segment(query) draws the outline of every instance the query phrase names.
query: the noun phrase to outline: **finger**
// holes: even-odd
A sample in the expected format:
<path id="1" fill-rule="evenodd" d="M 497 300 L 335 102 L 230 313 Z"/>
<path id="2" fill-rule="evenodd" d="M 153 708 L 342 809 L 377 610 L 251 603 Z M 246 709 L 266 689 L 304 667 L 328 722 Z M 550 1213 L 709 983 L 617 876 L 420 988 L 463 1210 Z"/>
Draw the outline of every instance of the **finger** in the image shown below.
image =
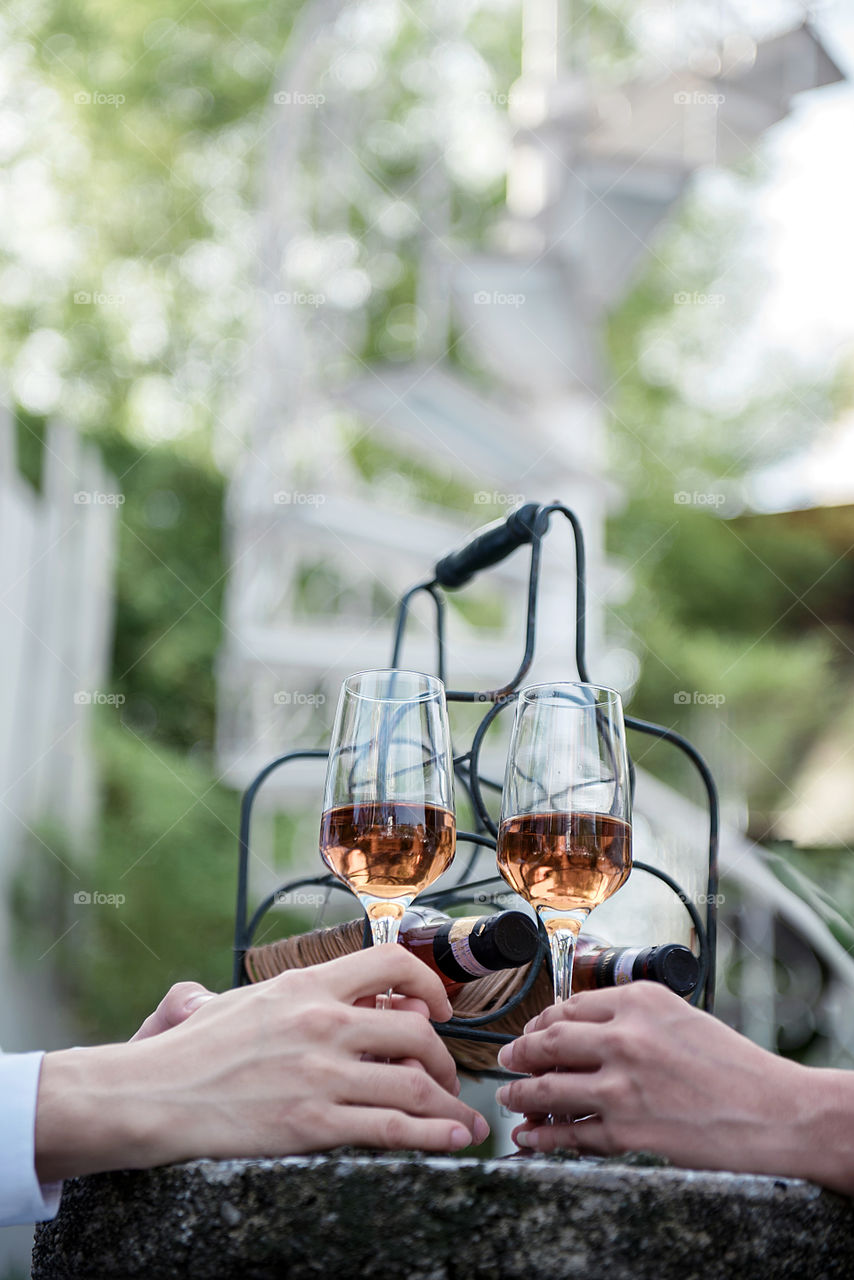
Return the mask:
<path id="1" fill-rule="evenodd" d="M 489 1125 L 478 1112 L 449 1094 L 424 1072 L 408 1067 L 377 1063 L 359 1065 L 358 1069 L 349 1070 L 346 1081 L 346 1101 L 350 1104 L 374 1105 L 379 1098 L 384 1106 L 414 1116 L 440 1118 L 458 1122 L 471 1134 L 475 1143 L 481 1143 L 489 1134 Z"/>
<path id="2" fill-rule="evenodd" d="M 182 982 L 172 986 L 156 1009 L 143 1023 L 136 1033 L 131 1037 L 131 1041 L 139 1041 L 161 1033 L 182 1023 L 205 1002 L 215 997 L 201 985 L 194 982 Z"/>
<path id="3" fill-rule="evenodd" d="M 499 1056 L 500 1066 L 518 1073 L 532 1074 L 559 1068 L 592 1071 L 597 1069 L 607 1057 L 601 1024 L 579 1023 L 553 1023 L 551 1027 L 522 1035 L 509 1045 L 503 1047 Z"/>
<path id="4" fill-rule="evenodd" d="M 430 1013 L 429 1008 L 425 1001 L 417 998 L 410 998 L 402 995 L 392 994 L 392 1008 L 396 1011 L 416 1012 L 429 1021 Z M 367 996 L 354 1001 L 355 1007 L 366 1008 L 375 1008 L 376 996 Z"/>
<path id="5" fill-rule="evenodd" d="M 499 1102 L 509 1110 L 527 1115 L 571 1115 L 586 1116 L 599 1110 L 596 1100 L 597 1089 L 600 1083 L 598 1073 L 586 1074 L 567 1072 L 549 1072 L 539 1076 L 521 1078 L 501 1087 L 496 1095 Z"/>
<path id="6" fill-rule="evenodd" d="M 553 1119 L 550 1115 L 541 1113 L 537 1114 L 532 1113 L 525 1115 L 522 1124 L 516 1127 L 520 1129 L 525 1128 L 534 1128 L 543 1125 L 553 1123 Z M 576 1123 L 589 1117 L 577 1116 L 562 1117 L 562 1123 Z"/>
<path id="7" fill-rule="evenodd" d="M 513 1140 L 523 1149 L 533 1150 L 546 1154 L 559 1150 L 576 1150 L 583 1154 L 600 1155 L 615 1154 L 614 1148 L 606 1139 L 602 1120 L 597 1116 L 568 1124 L 543 1124 L 531 1127 L 524 1123 L 512 1132 Z"/>
<path id="8" fill-rule="evenodd" d="M 459 1123 L 451 1120 L 416 1117 L 386 1108 L 343 1106 L 335 1109 L 330 1118 L 337 1131 L 333 1146 L 344 1144 L 372 1148 L 436 1151 L 453 1151 L 472 1144 L 472 1133 Z"/>
<path id="9" fill-rule="evenodd" d="M 429 1023 L 418 1015 L 404 1012 L 390 1018 L 388 1011 L 378 1010 L 359 1010 L 359 1018 L 354 1018 L 345 1032 L 345 1045 L 356 1054 L 368 1053 L 375 1057 L 397 1060 L 405 1058 L 415 1059 L 421 1063 L 429 1075 L 447 1091 L 453 1092 L 456 1079 L 456 1066 L 451 1055 Z"/>
<path id="10" fill-rule="evenodd" d="M 516 1127 L 512 1132 L 511 1137 L 518 1147 L 524 1150 L 531 1150 L 544 1152 L 558 1150 L 575 1150 L 574 1126 L 570 1124 L 552 1124 L 547 1117 L 543 1117 L 540 1123 L 536 1125 L 524 1123 Z"/>
<path id="11" fill-rule="evenodd" d="M 452 1015 L 452 1009 L 441 980 L 423 963 L 400 946 L 387 945 L 369 948 L 313 967 L 312 972 L 338 998 L 351 1003 L 360 998 L 393 988 L 398 993 L 422 1000 L 428 1007 L 431 1017 L 437 1021 L 447 1021 Z"/>
<path id="12" fill-rule="evenodd" d="M 525 1025 L 524 1034 L 534 1030 L 542 1030 L 557 1022 L 603 1022 L 610 1021 L 616 1014 L 625 996 L 621 988 L 614 987 L 600 990 L 579 993 L 568 1000 L 551 1005 Z"/>
<path id="13" fill-rule="evenodd" d="M 360 1061 L 366 1062 L 389 1061 L 396 1065 L 400 1065 L 414 1068 L 426 1073 L 426 1070 L 421 1062 L 411 1058 L 384 1060 L 374 1055 L 365 1053 L 361 1055 Z"/>
<path id="14" fill-rule="evenodd" d="M 425 1069 L 422 1063 L 416 1059 L 410 1058 L 396 1060 L 392 1060 L 395 1064 L 414 1068 L 423 1072 Z M 461 1090 L 461 1083 L 457 1074 L 452 1084 L 451 1091 L 455 1097 L 459 1097 Z"/>

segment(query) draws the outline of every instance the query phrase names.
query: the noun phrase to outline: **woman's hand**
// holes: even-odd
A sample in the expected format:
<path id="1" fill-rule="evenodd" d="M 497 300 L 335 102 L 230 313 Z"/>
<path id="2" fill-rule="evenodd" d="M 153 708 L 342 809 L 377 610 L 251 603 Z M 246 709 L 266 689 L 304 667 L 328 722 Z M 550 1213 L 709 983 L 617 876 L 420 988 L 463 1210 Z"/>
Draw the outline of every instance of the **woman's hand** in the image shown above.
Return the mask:
<path id="1" fill-rule="evenodd" d="M 37 1167 L 42 1182 L 109 1168 L 140 1168 L 198 1157 L 272 1156 L 327 1149 L 344 1144 L 372 1147 L 453 1150 L 484 1139 L 489 1127 L 479 1114 L 459 1101 L 455 1064 L 423 1013 L 443 1022 L 452 1012 L 440 980 L 400 946 L 372 949 L 204 1000 L 178 1024 L 153 1035 L 149 1019 L 141 1030 L 147 1037 L 127 1044 L 47 1054 L 42 1071 L 36 1131 Z M 391 1011 L 361 1006 L 391 986 L 403 997 Z M 161 1007 L 152 1018 L 170 1022 L 175 1011 Z"/>
<path id="2" fill-rule="evenodd" d="M 501 1066 L 528 1076 L 499 1088 L 497 1100 L 525 1117 L 512 1136 L 520 1146 L 546 1153 L 562 1148 L 603 1156 L 639 1149 L 656 1152 L 683 1166 L 810 1177 L 849 1192 L 854 1182 L 854 1160 L 840 1149 L 854 1136 L 854 1080 L 846 1072 L 810 1069 L 765 1051 L 709 1015 L 694 1009 L 668 990 L 651 982 L 581 994 L 549 1009 L 528 1024 L 523 1035 L 500 1051 Z M 831 1150 L 835 1143 L 841 1152 L 837 1161 L 820 1159 L 818 1149 Z M 580 1117 L 573 1123 L 548 1125 L 547 1115 Z"/>

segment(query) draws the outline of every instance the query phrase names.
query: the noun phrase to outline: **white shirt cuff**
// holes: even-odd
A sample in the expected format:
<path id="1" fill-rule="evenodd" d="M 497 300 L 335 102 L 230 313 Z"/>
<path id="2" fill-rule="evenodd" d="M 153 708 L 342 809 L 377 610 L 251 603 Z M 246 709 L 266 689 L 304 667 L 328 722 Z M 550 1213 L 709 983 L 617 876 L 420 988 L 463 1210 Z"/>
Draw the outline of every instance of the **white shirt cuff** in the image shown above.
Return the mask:
<path id="1" fill-rule="evenodd" d="M 40 1184 L 35 1171 L 35 1126 L 39 1079 L 44 1054 L 40 1052 L 5 1054 L 0 1052 L 0 1192 L 0 1226 L 23 1224 L 50 1219 L 57 1215 L 63 1183 Z"/>

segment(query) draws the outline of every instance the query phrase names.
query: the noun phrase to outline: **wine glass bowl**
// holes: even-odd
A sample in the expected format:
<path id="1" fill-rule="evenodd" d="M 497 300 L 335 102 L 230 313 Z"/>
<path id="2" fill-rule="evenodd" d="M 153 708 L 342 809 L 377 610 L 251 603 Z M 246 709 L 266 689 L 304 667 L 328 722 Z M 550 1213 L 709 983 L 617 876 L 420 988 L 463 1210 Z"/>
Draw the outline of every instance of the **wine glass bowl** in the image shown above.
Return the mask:
<path id="1" fill-rule="evenodd" d="M 590 911 L 619 889 L 631 871 L 631 798 L 621 699 L 615 691 L 584 683 L 559 682 L 526 687 L 519 694 L 506 771 L 497 846 L 497 865 L 506 882 L 535 908 L 549 935 L 556 1001 L 569 998 L 575 940 Z"/>
<path id="2" fill-rule="evenodd" d="M 453 856 L 455 841 L 455 822 L 453 813 L 439 806 L 392 801 L 334 807 L 323 813 L 321 831 L 322 857 L 328 868 L 360 897 L 372 924 L 384 920 L 399 921 L 415 896 L 435 881 L 447 868 Z"/>

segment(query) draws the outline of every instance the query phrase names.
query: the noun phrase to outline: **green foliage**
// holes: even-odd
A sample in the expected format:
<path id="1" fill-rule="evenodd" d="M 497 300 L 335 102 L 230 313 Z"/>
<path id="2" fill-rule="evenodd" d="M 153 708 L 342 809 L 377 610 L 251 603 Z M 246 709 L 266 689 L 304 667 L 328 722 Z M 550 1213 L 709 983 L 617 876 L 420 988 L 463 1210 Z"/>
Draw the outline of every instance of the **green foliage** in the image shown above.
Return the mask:
<path id="1" fill-rule="evenodd" d="M 229 986 L 236 866 L 238 797 L 212 781 L 208 770 L 162 745 L 156 752 L 144 740 L 102 717 L 99 726 L 99 754 L 107 797 L 99 847 L 83 855 L 73 853 L 62 833 L 46 830 L 35 844 L 17 883 L 16 904 L 25 955 L 37 955 L 60 938 L 54 949 L 57 969 L 80 1018 L 84 1035 L 93 1040 L 127 1038 L 156 1006 L 171 982 L 192 978 L 216 990 Z M 74 904 L 74 893 L 80 890 L 125 896 L 122 905 Z"/>
<path id="2" fill-rule="evenodd" d="M 609 522 L 609 546 L 630 571 L 633 589 L 629 600 L 615 611 L 614 624 L 643 659 L 640 680 L 632 701 L 632 712 L 678 727 L 696 740 L 750 802 L 756 835 L 763 835 L 807 747 L 826 722 L 834 704 L 833 684 L 852 682 L 850 601 L 854 595 L 854 561 L 840 554 L 831 532 L 821 521 L 796 526 L 782 517 L 736 517 L 740 481 L 745 474 L 807 443 L 817 422 L 831 419 L 848 393 L 843 380 L 812 384 L 769 375 L 756 390 L 723 407 L 708 386 L 716 360 L 723 362 L 762 285 L 749 265 L 737 273 L 745 178 L 732 178 L 731 200 L 717 213 L 690 201 L 661 239 L 641 280 L 610 322 L 608 339 L 616 376 L 612 399 L 611 454 L 615 471 L 626 488 L 627 503 Z M 665 752 L 650 752 L 648 766 L 673 780 L 679 768 Z M 676 303 L 679 294 L 720 297 L 719 305 L 693 306 Z M 719 514 L 686 500 L 697 492 L 725 505 Z M 697 706 L 695 695 L 720 701 Z"/>
<path id="3" fill-rule="evenodd" d="M 134 730 L 176 748 L 194 748 L 211 755 L 214 735 L 215 661 L 221 635 L 221 606 L 225 575 L 222 529 L 223 478 L 210 462 L 191 460 L 171 448 L 161 447 L 144 451 L 117 435 L 101 441 L 105 459 L 124 490 L 117 569 L 116 632 L 113 662 L 115 691 L 127 697 L 125 717 Z"/>

